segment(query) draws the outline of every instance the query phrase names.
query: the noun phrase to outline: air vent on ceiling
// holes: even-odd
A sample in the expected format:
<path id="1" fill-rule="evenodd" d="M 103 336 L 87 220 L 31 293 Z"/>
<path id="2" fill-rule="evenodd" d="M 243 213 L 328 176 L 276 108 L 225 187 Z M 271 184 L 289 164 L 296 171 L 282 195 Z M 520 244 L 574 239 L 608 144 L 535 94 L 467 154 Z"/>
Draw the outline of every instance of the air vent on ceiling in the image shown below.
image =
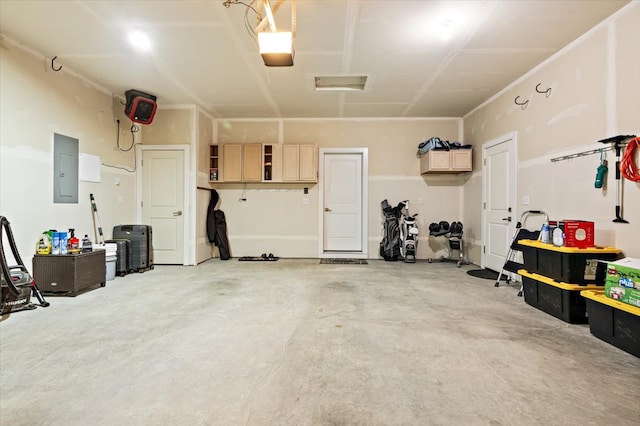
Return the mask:
<path id="1" fill-rule="evenodd" d="M 347 76 L 315 76 L 315 91 L 364 91 L 367 80 L 367 76 L 359 75 L 351 75 Z"/>

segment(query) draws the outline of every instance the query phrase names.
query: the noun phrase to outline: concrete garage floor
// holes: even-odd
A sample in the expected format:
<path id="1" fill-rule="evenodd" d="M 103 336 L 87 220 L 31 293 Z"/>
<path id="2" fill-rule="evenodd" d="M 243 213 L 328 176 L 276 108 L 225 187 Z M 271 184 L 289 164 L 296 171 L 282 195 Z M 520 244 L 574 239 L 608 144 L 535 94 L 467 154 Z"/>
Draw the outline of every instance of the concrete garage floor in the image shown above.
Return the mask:
<path id="1" fill-rule="evenodd" d="M 592 336 L 587 325 L 570 325 L 524 303 L 514 286 L 493 287 L 493 281 L 469 277 L 465 270 L 449 263 L 409 264 L 370 260 L 368 265 L 321 265 L 317 259 L 282 259 L 276 262 L 221 261 L 216 259 L 195 267 L 158 266 L 152 271 L 119 278 L 75 298 L 49 297 L 50 307 L 5 316 L 0 324 L 0 424 L 5 425 L 560 425 L 637 425 L 640 414 L 640 360 Z"/>

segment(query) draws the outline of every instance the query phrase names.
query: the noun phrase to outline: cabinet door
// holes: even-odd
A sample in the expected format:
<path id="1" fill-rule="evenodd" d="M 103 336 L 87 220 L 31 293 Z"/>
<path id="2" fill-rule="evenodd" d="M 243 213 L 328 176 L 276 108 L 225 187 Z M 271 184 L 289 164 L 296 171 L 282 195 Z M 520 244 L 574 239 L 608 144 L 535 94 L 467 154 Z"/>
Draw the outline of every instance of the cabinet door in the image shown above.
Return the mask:
<path id="1" fill-rule="evenodd" d="M 282 181 L 299 181 L 300 176 L 299 171 L 300 166 L 299 157 L 299 145 L 290 144 L 282 145 L 282 157 L 283 161 L 282 168 Z"/>
<path id="2" fill-rule="evenodd" d="M 450 151 L 439 151 L 431 150 L 426 153 L 420 158 L 420 163 L 421 173 L 438 172 L 445 172 L 450 171 Z"/>
<path id="3" fill-rule="evenodd" d="M 222 167 L 223 182 L 242 182 L 242 144 L 223 144 Z"/>
<path id="4" fill-rule="evenodd" d="M 315 145 L 311 144 L 301 144 L 299 147 L 299 181 L 317 181 L 317 149 Z"/>
<path id="5" fill-rule="evenodd" d="M 472 150 L 451 150 L 451 166 L 452 170 L 459 171 L 472 171 Z"/>
<path id="6" fill-rule="evenodd" d="M 258 182 L 262 181 L 262 144 L 244 144 L 243 147 L 242 172 L 244 182 Z"/>

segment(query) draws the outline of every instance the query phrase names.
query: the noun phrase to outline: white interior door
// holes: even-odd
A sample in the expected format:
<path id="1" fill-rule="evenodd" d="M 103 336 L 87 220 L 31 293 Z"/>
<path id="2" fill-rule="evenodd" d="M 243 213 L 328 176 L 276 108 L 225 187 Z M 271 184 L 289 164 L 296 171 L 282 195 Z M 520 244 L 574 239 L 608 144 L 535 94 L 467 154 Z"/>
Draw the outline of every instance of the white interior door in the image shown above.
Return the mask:
<path id="1" fill-rule="evenodd" d="M 363 155 L 356 153 L 324 153 L 323 182 L 324 186 L 323 215 L 324 242 L 323 246 L 324 252 L 363 252 Z"/>
<path id="2" fill-rule="evenodd" d="M 483 145 L 483 205 L 484 209 L 483 232 L 483 267 L 497 271 L 501 270 L 505 262 L 517 220 L 515 209 L 516 203 L 516 182 L 517 176 L 516 145 L 515 135 L 511 135 Z"/>
<path id="3" fill-rule="evenodd" d="M 151 225 L 153 234 L 154 264 L 183 264 L 184 258 L 184 150 L 144 150 L 142 157 L 142 223 Z"/>

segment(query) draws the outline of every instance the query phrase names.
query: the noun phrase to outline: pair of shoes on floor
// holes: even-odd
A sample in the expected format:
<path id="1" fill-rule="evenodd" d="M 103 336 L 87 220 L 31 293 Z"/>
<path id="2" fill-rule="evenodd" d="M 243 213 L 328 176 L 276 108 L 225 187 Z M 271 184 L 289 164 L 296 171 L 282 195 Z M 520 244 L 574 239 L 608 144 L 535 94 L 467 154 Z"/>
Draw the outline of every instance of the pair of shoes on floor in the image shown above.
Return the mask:
<path id="1" fill-rule="evenodd" d="M 261 257 L 263 260 L 267 260 L 274 261 L 279 259 L 279 258 L 275 256 L 271 253 L 268 254 L 264 253 L 261 256 Z"/>

